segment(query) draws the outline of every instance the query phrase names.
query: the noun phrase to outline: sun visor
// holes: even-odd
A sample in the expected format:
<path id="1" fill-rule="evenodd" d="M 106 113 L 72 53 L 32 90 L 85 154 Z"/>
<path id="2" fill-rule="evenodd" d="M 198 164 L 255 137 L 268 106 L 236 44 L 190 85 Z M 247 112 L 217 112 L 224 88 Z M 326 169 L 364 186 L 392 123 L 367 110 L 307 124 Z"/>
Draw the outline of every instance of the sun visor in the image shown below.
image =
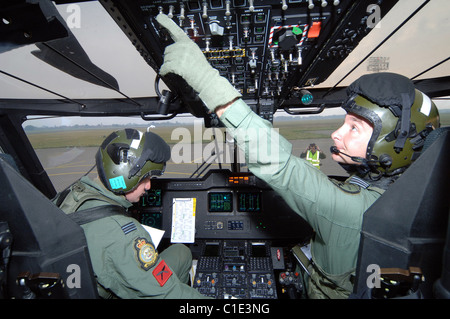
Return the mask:
<path id="1" fill-rule="evenodd" d="M 151 161 L 155 163 L 162 163 L 167 162 L 170 158 L 171 153 L 170 151 L 170 147 L 161 137 L 154 133 L 150 132 L 145 133 L 145 142 L 144 151 L 149 150 L 148 156 L 146 158 Z"/>
<path id="2" fill-rule="evenodd" d="M 130 170 L 128 178 L 130 178 L 135 175 L 140 171 L 147 161 L 150 161 L 154 163 L 163 163 L 167 162 L 170 158 L 171 154 L 170 147 L 161 137 L 154 133 L 150 132 L 144 133 L 145 137 L 145 142 L 141 156 L 137 160 L 133 165 L 133 168 Z"/>

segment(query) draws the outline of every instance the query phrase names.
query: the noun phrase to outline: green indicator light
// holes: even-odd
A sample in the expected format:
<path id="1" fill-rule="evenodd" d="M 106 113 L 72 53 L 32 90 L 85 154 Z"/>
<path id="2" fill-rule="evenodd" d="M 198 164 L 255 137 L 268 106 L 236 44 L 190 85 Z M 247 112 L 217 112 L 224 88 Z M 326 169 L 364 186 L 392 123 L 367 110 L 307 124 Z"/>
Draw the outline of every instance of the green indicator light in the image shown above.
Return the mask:
<path id="1" fill-rule="evenodd" d="M 298 35 L 303 33 L 302 29 L 298 27 L 293 27 L 292 31 L 294 33 L 292 34 Z"/>

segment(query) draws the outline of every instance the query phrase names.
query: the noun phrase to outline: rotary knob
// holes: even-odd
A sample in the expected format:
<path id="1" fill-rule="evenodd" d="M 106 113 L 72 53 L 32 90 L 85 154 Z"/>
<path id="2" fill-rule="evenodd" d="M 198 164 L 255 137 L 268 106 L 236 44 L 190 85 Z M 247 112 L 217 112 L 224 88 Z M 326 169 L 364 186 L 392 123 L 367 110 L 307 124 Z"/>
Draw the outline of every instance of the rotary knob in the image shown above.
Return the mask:
<path id="1" fill-rule="evenodd" d="M 224 32 L 224 28 L 221 26 L 220 25 L 217 21 L 212 21 L 214 22 L 210 22 L 209 26 L 211 34 L 212 35 L 216 35 L 223 36 Z"/>

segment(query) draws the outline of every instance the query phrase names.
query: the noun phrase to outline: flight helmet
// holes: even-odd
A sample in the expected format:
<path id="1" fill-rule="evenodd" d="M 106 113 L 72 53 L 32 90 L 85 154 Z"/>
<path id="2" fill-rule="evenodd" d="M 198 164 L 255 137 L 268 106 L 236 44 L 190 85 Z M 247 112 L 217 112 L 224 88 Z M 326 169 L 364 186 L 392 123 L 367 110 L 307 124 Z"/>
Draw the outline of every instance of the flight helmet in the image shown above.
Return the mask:
<path id="1" fill-rule="evenodd" d="M 412 163 L 420 154 L 426 137 L 431 131 L 440 126 L 439 112 L 436 106 L 427 95 L 416 89 L 411 81 L 402 75 L 391 73 L 377 73 L 362 76 L 347 88 L 348 99 L 344 102 L 343 107 L 346 112 L 355 114 L 368 120 L 373 126 L 373 132 L 368 144 L 366 155 L 366 163 L 371 167 L 387 175 L 402 171 Z"/>
<path id="2" fill-rule="evenodd" d="M 107 189 L 116 194 L 124 194 L 131 191 L 144 179 L 150 176 L 158 176 L 162 175 L 165 169 L 166 161 L 170 160 L 170 148 L 162 138 L 153 132 L 147 132 L 143 133 L 134 129 L 124 129 L 113 132 L 103 141 L 96 154 L 96 162 L 99 178 Z"/>

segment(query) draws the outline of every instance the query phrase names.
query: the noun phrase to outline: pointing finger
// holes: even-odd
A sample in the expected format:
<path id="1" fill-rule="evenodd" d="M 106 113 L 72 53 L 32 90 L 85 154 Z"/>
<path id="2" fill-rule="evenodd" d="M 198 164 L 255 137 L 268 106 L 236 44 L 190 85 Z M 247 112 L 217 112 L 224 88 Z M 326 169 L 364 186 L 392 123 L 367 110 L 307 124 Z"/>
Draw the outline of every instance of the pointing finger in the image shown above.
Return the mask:
<path id="1" fill-rule="evenodd" d="M 158 14 L 156 18 L 156 19 L 161 26 L 168 30 L 169 34 L 170 34 L 172 39 L 176 42 L 190 40 L 189 38 L 181 28 L 171 19 L 166 15 L 162 14 Z"/>

